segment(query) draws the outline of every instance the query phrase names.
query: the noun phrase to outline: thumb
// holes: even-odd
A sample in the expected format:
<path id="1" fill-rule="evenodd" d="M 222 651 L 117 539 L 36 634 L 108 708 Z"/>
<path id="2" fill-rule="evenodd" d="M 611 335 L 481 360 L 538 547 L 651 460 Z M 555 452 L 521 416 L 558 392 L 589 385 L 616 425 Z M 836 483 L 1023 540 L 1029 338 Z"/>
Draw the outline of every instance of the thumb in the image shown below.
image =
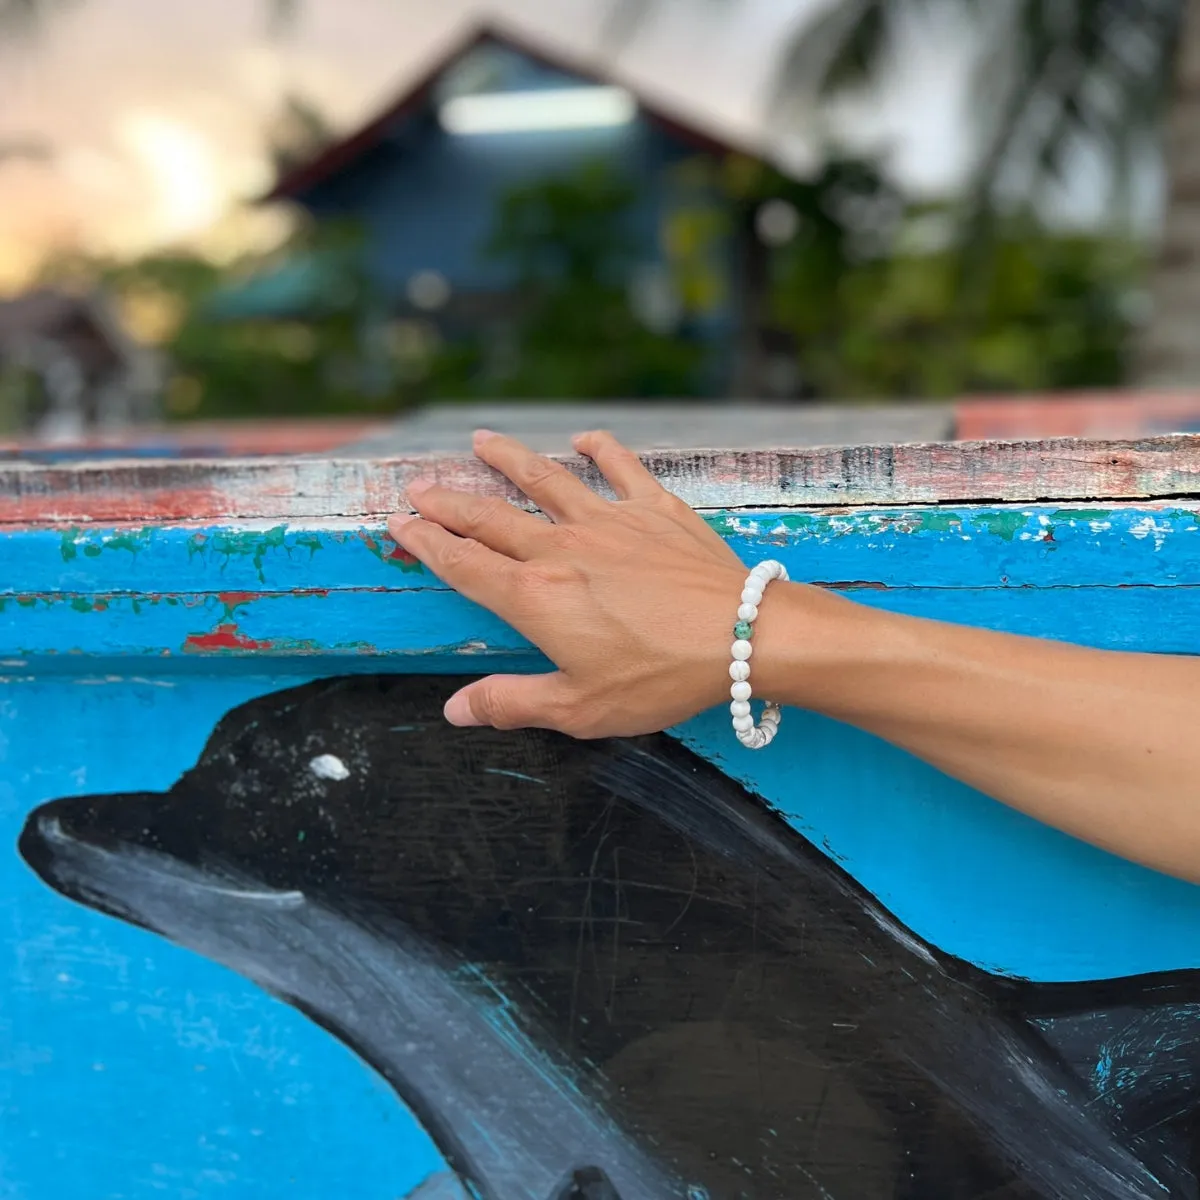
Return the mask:
<path id="1" fill-rule="evenodd" d="M 565 678 L 561 672 L 539 675 L 493 675 L 471 684 L 454 694 L 445 705 L 444 716 L 450 724 L 461 727 L 488 726 L 503 730 L 526 728 L 558 729 L 555 716 L 561 714 L 565 689 Z"/>

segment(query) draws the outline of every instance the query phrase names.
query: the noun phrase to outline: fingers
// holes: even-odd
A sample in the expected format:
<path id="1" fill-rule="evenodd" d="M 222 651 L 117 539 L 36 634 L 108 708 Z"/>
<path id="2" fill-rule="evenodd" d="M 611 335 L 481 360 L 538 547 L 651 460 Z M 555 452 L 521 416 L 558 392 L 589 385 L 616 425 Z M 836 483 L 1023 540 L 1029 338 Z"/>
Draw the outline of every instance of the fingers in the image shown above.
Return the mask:
<path id="1" fill-rule="evenodd" d="M 624 446 L 610 433 L 603 431 L 591 431 L 573 438 L 573 446 L 580 453 L 592 459 L 611 485 L 619 499 L 644 499 L 663 494 L 664 490 L 644 466 L 636 454 Z"/>
<path id="2" fill-rule="evenodd" d="M 502 473 L 546 513 L 557 521 L 577 521 L 599 510 L 606 502 L 563 467 L 532 451 L 516 440 L 488 431 L 478 431 L 474 440 L 475 453 L 483 461 Z"/>
<path id="3" fill-rule="evenodd" d="M 408 497 L 421 516 L 438 524 L 456 534 L 476 540 L 489 548 L 516 560 L 525 561 L 533 556 L 540 541 L 544 542 L 546 533 L 552 528 L 547 522 L 496 497 L 485 498 L 437 486 L 426 480 L 418 480 L 408 487 Z"/>
<path id="4" fill-rule="evenodd" d="M 566 678 L 559 672 L 540 675 L 493 675 L 469 685 L 453 695 L 445 706 L 444 715 L 450 724 L 462 727 L 487 726 L 503 730 L 526 728 L 561 729 L 557 718 L 565 708 Z"/>
<path id="5" fill-rule="evenodd" d="M 511 623 L 518 563 L 472 538 L 462 538 L 433 522 L 416 518 L 408 514 L 395 514 L 388 521 L 389 533 L 398 543 L 455 590 L 496 613 Z"/>

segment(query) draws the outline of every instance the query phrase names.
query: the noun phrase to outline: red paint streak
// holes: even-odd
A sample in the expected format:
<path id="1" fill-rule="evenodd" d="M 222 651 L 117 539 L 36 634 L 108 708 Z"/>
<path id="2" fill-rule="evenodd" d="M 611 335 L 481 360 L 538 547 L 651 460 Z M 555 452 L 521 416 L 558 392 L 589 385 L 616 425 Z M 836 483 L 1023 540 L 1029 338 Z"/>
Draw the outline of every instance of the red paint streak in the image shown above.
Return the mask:
<path id="1" fill-rule="evenodd" d="M 237 608 L 256 601 L 282 597 L 328 597 L 330 588 L 293 588 L 283 592 L 259 591 L 229 591 L 217 593 L 217 600 L 231 612 Z M 199 599 L 203 602 L 204 596 Z"/>
<path id="2" fill-rule="evenodd" d="M 258 640 L 247 637 L 239 632 L 236 624 L 232 622 L 220 624 L 215 631 L 207 634 L 194 634 L 187 637 L 184 644 L 184 652 L 200 652 L 225 650 L 260 651 L 272 649 L 272 642 L 265 640 Z"/>
<path id="3" fill-rule="evenodd" d="M 251 602 L 260 597 L 261 593 L 241 591 L 218 592 L 217 600 L 231 612 L 240 606 Z"/>
<path id="4" fill-rule="evenodd" d="M 379 555 L 382 561 L 392 561 L 408 565 L 417 566 L 421 565 L 418 559 L 404 548 L 393 542 L 390 536 L 385 536 L 383 545 L 371 534 L 364 529 L 359 535 L 369 550 Z M 388 545 L 392 547 L 389 551 Z"/>
<path id="5" fill-rule="evenodd" d="M 420 565 L 418 559 L 412 554 L 403 548 L 397 545 L 386 557 L 390 560 L 401 562 L 407 565 Z"/>

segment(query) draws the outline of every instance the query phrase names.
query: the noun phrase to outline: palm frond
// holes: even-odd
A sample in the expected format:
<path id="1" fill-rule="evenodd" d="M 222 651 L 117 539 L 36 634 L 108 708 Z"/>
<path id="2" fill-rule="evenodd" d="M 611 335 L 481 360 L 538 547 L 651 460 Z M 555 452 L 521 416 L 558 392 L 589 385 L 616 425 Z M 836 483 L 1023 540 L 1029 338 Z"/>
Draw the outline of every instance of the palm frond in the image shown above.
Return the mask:
<path id="1" fill-rule="evenodd" d="M 887 0 L 835 0 L 812 20 L 800 26 L 790 39 L 785 51 L 776 63 L 767 107 L 769 121 L 776 126 L 785 126 L 810 104 L 829 91 L 832 78 L 839 78 L 839 86 L 845 86 L 850 64 L 856 54 L 861 60 L 878 47 L 870 37 Z"/>
<path id="2" fill-rule="evenodd" d="M 779 60 L 770 107 L 775 124 L 818 100 L 879 77 L 885 68 L 895 29 L 916 16 L 973 15 L 994 50 L 981 56 L 973 79 L 972 108 L 977 115 L 980 150 L 971 178 L 967 208 L 969 223 L 983 209 L 995 205 L 1014 175 L 1024 179 L 1030 193 L 1059 181 L 1075 146 L 1085 141 L 1099 147 L 1116 164 L 1125 156 L 1127 146 L 1143 138 L 1161 114 L 1185 0 L 1014 0 L 1009 6 L 978 0 L 836 0 L 800 29 Z"/>

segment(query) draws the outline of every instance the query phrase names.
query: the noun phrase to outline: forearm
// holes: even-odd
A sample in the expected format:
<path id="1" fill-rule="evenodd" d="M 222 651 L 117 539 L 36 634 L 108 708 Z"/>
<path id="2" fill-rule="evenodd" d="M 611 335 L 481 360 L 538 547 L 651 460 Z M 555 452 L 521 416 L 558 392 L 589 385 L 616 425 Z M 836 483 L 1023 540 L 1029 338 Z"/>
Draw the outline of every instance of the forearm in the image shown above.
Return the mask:
<path id="1" fill-rule="evenodd" d="M 843 720 L 895 743 L 964 782 L 1047 823 L 1114 852 L 1176 875 L 1200 881 L 1200 660 L 1095 650 L 884 613 L 808 587 L 780 585 L 755 659 L 757 692 Z"/>

